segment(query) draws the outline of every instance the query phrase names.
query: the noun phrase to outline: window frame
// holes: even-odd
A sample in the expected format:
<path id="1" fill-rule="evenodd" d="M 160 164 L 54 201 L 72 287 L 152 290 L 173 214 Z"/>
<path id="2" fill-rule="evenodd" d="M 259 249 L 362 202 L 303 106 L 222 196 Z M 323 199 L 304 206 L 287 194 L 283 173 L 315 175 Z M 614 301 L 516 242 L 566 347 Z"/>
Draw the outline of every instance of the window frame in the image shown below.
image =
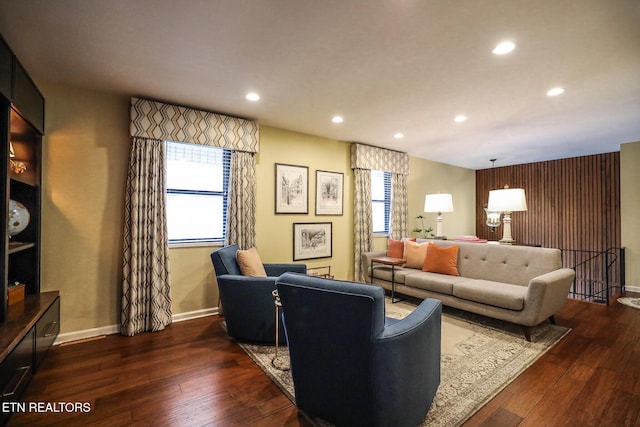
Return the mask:
<path id="1" fill-rule="evenodd" d="M 227 228 L 228 202 L 232 150 L 224 148 L 212 146 L 205 147 L 222 151 L 223 158 L 222 167 L 223 165 L 222 190 L 218 191 L 208 190 L 190 190 L 170 188 L 166 183 L 165 194 L 167 198 L 171 194 L 194 195 L 217 197 L 222 197 L 223 214 L 222 215 L 222 237 L 204 237 L 198 238 L 176 239 L 168 238 L 168 244 L 170 248 L 181 247 L 214 246 L 223 245 L 226 238 Z M 168 160 L 169 162 L 168 150 L 169 144 L 173 143 L 177 144 L 200 145 L 196 144 L 166 140 L 165 147 L 167 154 L 165 157 L 165 173 L 168 174 Z M 169 228 L 169 221 L 167 217 L 167 228 Z"/>

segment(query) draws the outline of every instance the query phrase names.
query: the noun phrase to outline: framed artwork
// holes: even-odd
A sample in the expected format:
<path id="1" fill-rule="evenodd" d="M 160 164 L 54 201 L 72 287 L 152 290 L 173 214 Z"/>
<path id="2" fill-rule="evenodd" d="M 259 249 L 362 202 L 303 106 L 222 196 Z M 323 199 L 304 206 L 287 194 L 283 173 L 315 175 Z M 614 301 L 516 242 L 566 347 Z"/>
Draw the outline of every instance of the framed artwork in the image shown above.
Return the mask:
<path id="1" fill-rule="evenodd" d="M 344 174 L 342 173 L 317 170 L 316 173 L 316 215 L 343 215 L 343 184 Z"/>
<path id="2" fill-rule="evenodd" d="M 332 222 L 324 223 L 293 223 L 293 261 L 322 258 L 327 258 L 332 256 Z"/>
<path id="3" fill-rule="evenodd" d="M 308 214 L 308 167 L 275 163 L 275 214 Z"/>

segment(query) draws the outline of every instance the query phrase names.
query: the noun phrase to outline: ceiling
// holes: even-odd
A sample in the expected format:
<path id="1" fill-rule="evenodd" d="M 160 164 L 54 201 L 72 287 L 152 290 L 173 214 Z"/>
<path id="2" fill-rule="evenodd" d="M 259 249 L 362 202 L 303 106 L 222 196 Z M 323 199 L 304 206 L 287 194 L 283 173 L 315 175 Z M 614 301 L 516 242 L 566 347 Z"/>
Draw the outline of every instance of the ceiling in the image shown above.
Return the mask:
<path id="1" fill-rule="evenodd" d="M 343 141 L 355 141 L 403 151 L 418 157 L 472 169 L 491 168 L 490 158 L 499 166 L 617 151 L 621 143 L 640 141 L 640 1 L 636 0 L 348 0 L 32 0 L 26 1 L 0 0 L 0 31 L 36 82 L 49 81 L 169 102 L 257 120 L 262 124 Z M 497 43 L 508 39 L 517 45 L 512 53 L 500 56 L 490 53 Z M 565 88 L 565 94 L 549 98 L 545 92 L 556 86 Z M 262 96 L 258 102 L 246 101 L 245 94 L 252 91 Z M 330 119 L 336 115 L 344 116 L 344 123 L 334 124 Z M 460 124 L 452 120 L 461 113 L 469 118 Z M 393 137 L 398 131 L 405 135 L 401 140 Z"/>

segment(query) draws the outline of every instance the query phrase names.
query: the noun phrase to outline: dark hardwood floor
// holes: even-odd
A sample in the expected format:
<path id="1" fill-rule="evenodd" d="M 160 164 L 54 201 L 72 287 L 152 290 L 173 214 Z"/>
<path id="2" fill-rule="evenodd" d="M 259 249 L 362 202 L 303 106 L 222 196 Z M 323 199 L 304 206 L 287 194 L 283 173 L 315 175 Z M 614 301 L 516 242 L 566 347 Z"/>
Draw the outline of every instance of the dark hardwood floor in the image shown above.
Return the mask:
<path id="1" fill-rule="evenodd" d="M 232 426 L 241 425 L 264 426 L 309 426 L 309 422 L 277 387 L 221 328 L 219 315 L 173 324 L 162 332 L 141 334 L 133 337 L 114 335 L 95 340 L 52 348 L 23 398 L 23 402 L 86 402 L 91 405 L 89 413 L 18 413 L 11 418 L 8 426 L 75 425 L 109 426 L 128 425 L 151 426 Z M 573 328 L 572 332 L 466 422 L 464 426 L 640 426 L 640 311 L 613 301 L 609 307 L 570 300 L 556 317 L 557 323 Z"/>

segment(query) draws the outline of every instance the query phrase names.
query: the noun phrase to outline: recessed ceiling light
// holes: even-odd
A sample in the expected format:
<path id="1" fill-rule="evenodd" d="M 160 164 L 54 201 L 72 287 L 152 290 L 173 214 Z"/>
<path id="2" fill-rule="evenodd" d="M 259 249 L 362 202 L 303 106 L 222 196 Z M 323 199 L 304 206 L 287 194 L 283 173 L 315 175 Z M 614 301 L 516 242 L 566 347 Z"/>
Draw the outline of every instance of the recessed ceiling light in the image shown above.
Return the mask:
<path id="1" fill-rule="evenodd" d="M 335 123 L 342 123 L 344 121 L 343 117 L 339 116 L 335 116 L 332 118 L 332 122 Z"/>
<path id="2" fill-rule="evenodd" d="M 506 54 L 514 50 L 515 46 L 514 42 L 506 41 L 498 44 L 491 52 L 497 55 L 501 55 Z"/>
<path id="3" fill-rule="evenodd" d="M 549 96 L 557 96 L 563 93 L 564 93 L 565 89 L 560 87 L 556 87 L 549 90 L 546 94 Z"/>
<path id="4" fill-rule="evenodd" d="M 455 122 L 459 123 L 463 122 L 467 120 L 467 117 L 463 115 L 457 115 L 454 119 Z"/>
<path id="5" fill-rule="evenodd" d="M 255 92 L 251 92 L 246 95 L 246 99 L 253 102 L 260 100 L 260 96 L 256 93 Z"/>
<path id="6" fill-rule="evenodd" d="M 399 132 L 397 133 L 395 133 L 394 136 L 395 139 L 402 139 L 404 136 L 405 135 Z"/>

